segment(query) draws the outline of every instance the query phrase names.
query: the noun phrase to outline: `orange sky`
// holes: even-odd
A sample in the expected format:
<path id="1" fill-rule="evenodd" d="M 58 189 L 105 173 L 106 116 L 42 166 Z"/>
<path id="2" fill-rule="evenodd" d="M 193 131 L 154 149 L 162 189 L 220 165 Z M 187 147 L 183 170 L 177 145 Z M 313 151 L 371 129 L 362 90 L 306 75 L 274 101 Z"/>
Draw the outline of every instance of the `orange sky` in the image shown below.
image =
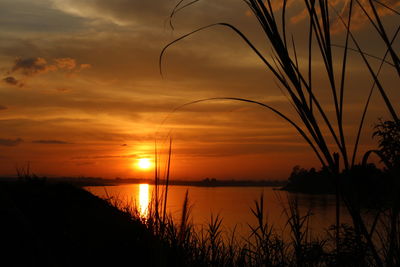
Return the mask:
<path id="1" fill-rule="evenodd" d="M 242 1 L 223 0 L 219 1 L 203 0 L 177 15 L 174 21 L 175 31 L 168 26 L 167 19 L 177 1 L 109 0 L 86 1 L 76 0 L 1 0 L 0 5 L 0 175 L 15 175 L 15 165 L 30 164 L 33 171 L 39 175 L 57 176 L 151 177 L 152 172 L 135 169 L 135 162 L 138 158 L 154 156 L 154 139 L 158 140 L 160 151 L 165 151 L 167 134 L 173 137 L 172 176 L 176 179 L 196 179 L 208 177 L 243 179 L 285 179 L 293 166 L 318 167 L 319 163 L 308 146 L 287 123 L 268 111 L 256 106 L 228 101 L 206 102 L 188 106 L 172 113 L 173 109 L 190 101 L 213 97 L 242 97 L 267 103 L 289 114 L 294 112 L 277 86 L 271 74 L 252 52 L 232 32 L 219 28 L 202 32 L 171 47 L 164 58 L 164 79 L 159 75 L 158 58 L 162 47 L 182 34 L 204 25 L 222 21 L 231 23 L 243 30 L 266 55 L 270 54 L 269 44 L 265 41 L 258 25 Z M 364 102 L 372 81 L 359 57 L 352 54 L 348 70 L 351 77 L 347 82 L 345 128 L 349 144 L 353 142 Z M 377 144 L 371 137 L 371 128 L 379 117 L 389 118 L 380 96 L 375 93 L 367 118 L 361 142 L 361 153 Z M 292 0 L 288 13 L 293 36 L 298 45 L 299 58 L 304 57 L 304 37 L 307 27 L 302 16 L 302 1 Z M 380 56 L 383 46 L 360 14 L 356 12 L 355 31 L 366 52 Z M 390 67 L 385 67 L 381 76 L 396 108 L 399 108 L 400 93 Z M 319 76 L 316 68 L 315 83 L 318 94 L 327 110 L 331 110 L 331 100 L 324 91 L 325 76 Z M 398 25 L 398 17 L 385 14 L 385 23 L 392 32 Z M 333 22 L 336 32 L 335 37 L 338 42 L 343 40 L 343 33 Z M 342 0 L 331 2 L 340 10 L 345 11 Z M 397 1 L 385 0 L 387 4 L 399 9 Z M 315 58 L 315 66 L 322 63 Z M 400 48 L 397 40 L 395 48 Z"/>

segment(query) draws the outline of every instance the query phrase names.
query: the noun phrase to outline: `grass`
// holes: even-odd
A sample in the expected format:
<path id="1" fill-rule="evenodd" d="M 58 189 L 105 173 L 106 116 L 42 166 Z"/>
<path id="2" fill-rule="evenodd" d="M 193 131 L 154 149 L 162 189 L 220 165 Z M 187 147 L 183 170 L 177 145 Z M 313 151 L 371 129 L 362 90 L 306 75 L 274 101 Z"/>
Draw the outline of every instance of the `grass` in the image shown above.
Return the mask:
<path id="1" fill-rule="evenodd" d="M 345 186 L 350 177 L 346 176 L 357 164 L 360 139 L 373 92 L 377 90 L 390 116 L 389 120 L 398 125 L 399 119 L 395 106 L 388 93 L 380 76 L 383 64 L 389 66 L 393 81 L 400 82 L 400 62 L 398 52 L 394 44 L 400 29 L 400 25 L 393 31 L 386 27 L 380 12 L 389 12 L 398 17 L 400 13 L 383 2 L 376 0 L 349 0 L 344 3 L 344 14 L 338 11 L 332 1 L 324 0 L 301 0 L 307 16 L 304 26 L 307 38 L 306 51 L 301 62 L 295 36 L 291 34 L 287 16 L 287 0 L 281 1 L 282 5 L 280 9 L 274 10 L 272 0 L 243 0 L 262 29 L 261 33 L 267 41 L 266 45 L 270 47 L 271 56 L 265 56 L 247 36 L 234 25 L 222 22 L 204 26 L 183 35 L 165 46 L 161 52 L 159 62 L 161 74 L 163 57 L 167 50 L 174 44 L 199 32 L 214 27 L 222 27 L 231 30 L 238 35 L 264 64 L 266 69 L 274 75 L 282 92 L 286 95 L 290 104 L 294 108 L 294 113 L 284 113 L 268 104 L 254 100 L 231 97 L 224 97 L 199 100 L 184 105 L 213 100 L 233 100 L 255 104 L 268 109 L 289 123 L 309 145 L 320 162 L 323 168 L 328 170 L 330 178 L 336 187 L 336 205 L 335 236 L 336 263 L 341 263 L 342 250 L 349 249 L 342 242 L 343 233 L 347 235 L 350 228 L 354 233 L 355 248 L 365 248 L 368 253 L 368 264 L 376 266 L 398 266 L 400 251 L 399 234 L 400 212 L 400 201 L 395 194 L 400 189 L 398 181 L 399 173 L 398 168 L 385 167 L 393 170 L 393 189 L 391 206 L 376 212 L 376 222 L 371 227 L 365 219 L 358 200 Z M 353 58 L 348 55 L 353 51 L 357 53 L 365 67 L 366 79 L 372 80 L 371 90 L 366 90 L 367 99 L 361 105 L 359 125 L 354 133 L 346 131 L 344 121 L 350 113 L 346 111 L 345 100 L 351 88 L 347 87 L 349 76 L 348 68 Z M 353 25 L 356 11 L 362 15 L 372 29 L 371 34 L 375 33 L 380 46 L 385 52 L 382 56 L 370 55 L 363 50 L 362 43 L 357 38 Z M 290 218 L 292 230 L 296 233 L 293 243 L 296 251 L 304 252 L 302 246 L 304 232 L 299 232 L 304 222 L 295 216 Z M 340 216 L 340 201 L 345 203 L 346 208 L 352 218 L 352 226 L 343 231 Z M 170 16 L 171 25 L 175 15 L 198 2 L 181 0 L 177 3 Z M 335 20 L 343 29 L 342 39 L 338 38 L 332 29 L 332 24 Z M 319 91 L 315 84 L 316 75 L 324 76 L 326 82 Z M 327 104 L 319 97 L 320 93 L 331 98 Z M 297 252 L 297 265 L 306 260 Z M 379 68 L 375 71 L 373 61 L 379 58 Z M 372 151 L 367 151 L 364 156 L 364 165 Z M 315 65 L 315 58 L 322 62 L 322 67 Z M 353 137 L 355 141 L 351 144 L 348 137 Z M 295 209 L 289 208 L 293 216 Z M 329 114 L 332 109 L 334 116 Z"/>
<path id="2" fill-rule="evenodd" d="M 16 207 L 16 213 L 8 213 L 2 223 L 9 221 L 8 232 L 21 234 L 13 237 L 18 242 L 10 245 L 13 250 L 20 241 L 27 242 L 28 246 L 19 246 L 12 255 L 28 255 L 23 259 L 32 259 L 41 266 L 47 266 L 48 261 L 56 262 L 60 266 L 87 266 L 90 262 L 100 266 L 104 265 L 121 266 L 132 263 L 141 266 L 375 266 L 373 252 L 365 240 L 360 240 L 356 229 L 348 225 L 340 225 L 338 230 L 334 224 L 323 236 L 316 237 L 309 226 L 310 212 L 300 213 L 296 198 L 279 198 L 284 208 L 288 236 L 284 237 L 281 230 L 268 221 L 263 195 L 256 201 L 251 209 L 254 221 L 248 224 L 250 232 L 249 236 L 237 236 L 234 229 L 230 234 L 223 227 L 223 217 L 211 214 L 209 222 L 200 229 L 194 226 L 191 219 L 191 203 L 188 190 L 183 200 L 180 219 L 173 220 L 171 215 L 164 211 L 167 187 L 155 182 L 159 187 L 158 193 L 159 199 L 154 199 L 150 202 L 149 211 L 145 217 L 140 212 L 140 207 L 135 207 L 135 203 L 124 203 L 117 198 L 109 196 L 102 200 L 78 188 L 65 184 L 52 184 L 31 174 L 28 179 L 27 174 L 18 181 L 0 184 L 1 198 L 0 207 L 4 214 L 3 206 Z M 381 253 L 393 253 L 392 257 L 397 259 L 398 255 L 386 238 L 391 236 L 392 229 L 388 223 L 392 218 L 390 213 L 381 210 L 383 216 L 379 216 L 379 223 L 387 226 L 378 238 L 382 239 Z M 25 222 L 30 227 L 23 226 L 22 221 L 16 217 L 17 213 L 22 214 Z M 40 243 L 33 245 L 29 236 L 37 236 Z M 31 262 L 23 262 L 24 266 L 36 266 Z M 7 204 L 4 199 L 11 200 L 12 205 Z M 170 165 L 170 156 L 166 165 Z M 162 175 L 157 175 L 158 180 Z"/>
<path id="3" fill-rule="evenodd" d="M 150 201 L 149 212 L 145 217 L 130 203 L 124 204 L 109 197 L 110 203 L 131 216 L 132 220 L 141 222 L 163 245 L 167 247 L 174 259 L 171 264 L 175 266 L 375 266 L 373 252 L 365 240 L 360 240 L 359 234 L 355 228 L 349 225 L 332 225 L 323 236 L 316 237 L 309 226 L 309 220 L 312 215 L 310 210 L 301 214 L 296 198 L 278 198 L 284 207 L 284 214 L 286 218 L 286 229 L 289 235 L 284 237 L 282 230 L 269 223 L 263 196 L 254 201 L 254 205 L 251 209 L 255 223 L 248 223 L 250 232 L 249 236 L 236 236 L 235 229 L 229 233 L 223 227 L 223 217 L 211 214 L 209 222 L 200 228 L 194 226 L 191 219 L 191 203 L 188 190 L 183 200 L 180 219 L 174 219 L 166 210 L 168 183 L 163 185 L 158 181 L 154 181 L 155 187 L 152 201 Z M 171 166 L 172 150 L 172 142 L 170 142 L 166 166 Z M 157 171 L 155 179 L 161 179 L 162 175 Z M 162 168 L 160 162 L 157 162 L 158 170 Z M 169 177 L 166 172 L 163 177 Z M 164 168 L 169 172 L 171 168 Z"/>
<path id="4" fill-rule="evenodd" d="M 229 233 L 223 227 L 223 218 L 219 215 L 210 214 L 210 221 L 199 229 L 194 226 L 191 220 L 189 196 L 186 192 L 181 211 L 181 219 L 175 220 L 168 214 L 165 219 L 158 217 L 158 223 L 155 210 L 145 218 L 141 218 L 139 212 L 132 210 L 131 216 L 136 220 L 140 219 L 143 223 L 155 236 L 159 240 L 171 250 L 173 254 L 178 256 L 173 264 L 177 266 L 376 266 L 373 262 L 372 253 L 366 243 L 360 243 L 357 238 L 355 229 L 348 225 L 339 225 L 339 232 L 340 252 L 336 248 L 336 227 L 332 226 L 326 233 L 318 238 L 314 237 L 314 234 L 309 226 L 309 220 L 312 215 L 309 211 L 303 214 L 299 210 L 296 200 L 291 198 L 281 200 L 285 207 L 284 212 L 287 219 L 287 229 L 289 236 L 284 238 L 280 229 L 268 222 L 263 195 L 255 202 L 251 211 L 255 222 L 248 224 L 250 232 L 249 236 L 237 236 L 234 230 Z"/>

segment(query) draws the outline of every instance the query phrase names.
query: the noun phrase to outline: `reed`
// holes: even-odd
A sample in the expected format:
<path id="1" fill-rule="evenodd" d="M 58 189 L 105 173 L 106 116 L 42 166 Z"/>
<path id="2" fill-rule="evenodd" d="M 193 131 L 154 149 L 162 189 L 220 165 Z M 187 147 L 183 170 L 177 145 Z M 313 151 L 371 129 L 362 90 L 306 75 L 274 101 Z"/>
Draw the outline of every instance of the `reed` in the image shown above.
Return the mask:
<path id="1" fill-rule="evenodd" d="M 276 232 L 275 228 L 269 223 L 264 211 L 264 198 L 262 194 L 259 199 L 254 202 L 255 206 L 251 211 L 257 222 L 255 226 L 249 225 L 251 232 L 247 243 L 248 251 L 248 257 L 252 265 L 259 266 L 264 264 L 268 266 L 274 266 L 285 265 L 285 264 L 289 258 L 286 255 L 288 246 Z"/>
<path id="2" fill-rule="evenodd" d="M 356 240 L 360 246 L 365 243 L 373 258 L 374 264 L 381 266 L 385 263 L 391 265 L 399 263 L 393 254 L 399 253 L 397 240 L 397 225 L 399 221 L 398 203 L 391 208 L 390 225 L 391 232 L 386 237 L 391 245 L 386 252 L 382 252 L 382 242 L 377 242 L 373 236 L 378 234 L 378 226 L 369 228 L 355 199 L 343 189 L 343 183 L 350 178 L 343 174 L 354 168 L 359 148 L 359 142 L 372 94 L 376 87 L 394 123 L 399 122 L 398 114 L 380 78 L 381 66 L 386 64 L 395 70 L 394 80 L 400 81 L 399 55 L 394 43 L 400 29 L 400 25 L 391 37 L 380 15 L 378 7 L 388 10 L 396 16 L 400 15 L 397 11 L 380 1 L 374 0 L 363 1 L 351 0 L 346 2 L 347 18 L 343 17 L 328 0 L 303 0 L 308 19 L 306 26 L 307 38 L 305 61 L 300 62 L 296 45 L 296 41 L 290 31 L 287 21 L 287 0 L 283 0 L 281 10 L 275 11 L 271 0 L 243 0 L 254 15 L 271 49 L 272 57 L 265 56 L 245 34 L 235 26 L 224 22 L 204 26 L 183 35 L 165 46 L 161 52 L 159 62 L 161 75 L 163 75 L 162 66 L 163 56 L 170 47 L 183 39 L 212 27 L 223 27 L 231 30 L 239 36 L 265 65 L 266 69 L 272 73 L 287 96 L 295 112 L 291 114 L 286 114 L 265 103 L 244 98 L 226 97 L 203 99 L 185 104 L 178 108 L 203 101 L 218 100 L 229 100 L 240 101 L 259 105 L 270 110 L 293 126 L 304 140 L 308 143 L 323 167 L 330 171 L 330 176 L 337 188 L 336 232 L 336 251 L 340 255 L 340 201 L 344 202 L 348 211 L 352 217 Z M 347 91 L 348 67 L 352 58 L 348 56 L 350 51 L 356 51 L 361 58 L 369 77 L 373 82 L 363 109 L 360 113 L 359 127 L 355 133 L 345 132 L 344 121 L 347 115 L 344 103 Z M 376 33 L 386 51 L 382 57 L 370 55 L 364 51 L 352 28 L 353 16 L 355 8 L 361 11 Z M 318 91 L 313 82 L 317 74 L 321 76 L 321 70 L 327 81 L 322 92 L 330 97 L 330 103 L 323 102 L 318 96 Z M 332 21 L 338 21 L 344 27 L 344 41 L 340 44 L 334 43 L 335 37 L 332 28 Z M 199 1 L 186 1 L 180 0 L 170 14 L 170 25 L 174 15 Z M 372 61 L 379 57 L 380 65 L 378 71 L 374 70 Z M 318 70 L 314 62 L 316 58 L 321 59 L 323 68 Z M 294 217 L 289 220 L 297 227 L 300 222 Z M 350 147 L 348 137 L 355 137 L 355 141 Z M 299 246 L 302 236 L 297 233 L 296 242 Z M 328 110 L 333 107 L 334 116 L 328 115 Z M 333 140 L 333 146 L 328 140 Z M 367 159 L 370 152 L 366 152 Z M 336 50 L 340 47 L 342 52 Z"/>
<path id="3" fill-rule="evenodd" d="M 223 217 L 211 215 L 209 222 L 200 229 L 196 229 L 190 219 L 190 202 L 186 193 L 182 207 L 181 220 L 174 221 L 169 214 L 164 220 L 158 216 L 159 223 L 154 223 L 156 219 L 155 212 L 149 214 L 145 221 L 140 213 L 127 202 L 125 207 L 121 202 L 109 197 L 108 202 L 130 216 L 132 220 L 140 222 L 152 232 L 156 238 L 169 248 L 168 266 L 300 266 L 377 266 L 373 261 L 373 257 L 367 243 L 358 243 L 355 229 L 347 225 L 340 225 L 339 232 L 340 252 L 336 248 L 336 230 L 334 225 L 323 237 L 314 238 L 312 231 L 308 224 L 312 214 L 308 211 L 304 213 L 300 212 L 296 199 L 288 198 L 284 201 L 280 198 L 284 207 L 284 213 L 287 218 L 286 226 L 290 235 L 284 238 L 280 230 L 268 222 L 263 195 L 256 201 L 250 211 L 254 216 L 254 223 L 248 223 L 250 232 L 248 236 L 236 236 L 234 230 L 230 235 L 222 228 Z M 164 231 L 156 230 L 153 225 L 163 225 Z M 394 257 L 398 257 L 397 253 Z"/>

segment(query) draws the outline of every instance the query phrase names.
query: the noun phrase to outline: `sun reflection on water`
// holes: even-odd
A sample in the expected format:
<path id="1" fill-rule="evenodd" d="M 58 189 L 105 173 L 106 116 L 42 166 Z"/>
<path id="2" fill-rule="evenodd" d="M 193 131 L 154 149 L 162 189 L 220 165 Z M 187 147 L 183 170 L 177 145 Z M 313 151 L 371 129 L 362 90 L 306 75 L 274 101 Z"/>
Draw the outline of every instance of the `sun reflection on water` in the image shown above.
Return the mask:
<path id="1" fill-rule="evenodd" d="M 147 184 L 140 184 L 139 187 L 139 207 L 140 215 L 143 217 L 147 217 L 148 213 L 149 199 L 149 185 Z"/>

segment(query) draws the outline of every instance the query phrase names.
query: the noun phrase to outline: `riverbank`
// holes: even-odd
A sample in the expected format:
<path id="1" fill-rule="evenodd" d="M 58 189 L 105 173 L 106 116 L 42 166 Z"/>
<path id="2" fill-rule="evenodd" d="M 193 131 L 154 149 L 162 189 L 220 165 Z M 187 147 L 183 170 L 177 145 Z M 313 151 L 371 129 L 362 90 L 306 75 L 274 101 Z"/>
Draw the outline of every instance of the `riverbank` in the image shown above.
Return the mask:
<path id="1" fill-rule="evenodd" d="M 223 217 L 211 215 L 211 220 L 203 226 L 202 231 L 197 231 L 190 217 L 191 210 L 188 195 L 184 196 L 180 219 L 174 221 L 170 215 L 163 215 L 162 202 L 150 202 L 151 206 L 147 219 L 141 219 L 138 212 L 128 207 L 111 205 L 109 201 L 96 197 L 81 188 L 65 183 L 49 183 L 45 179 L 31 178 L 10 182 L 0 182 L 0 211 L 3 216 L 1 223 L 1 242 L 7 245 L 0 260 L 0 266 L 66 266 L 178 266 L 357 266 L 374 266 L 370 251 L 363 240 L 355 240 L 355 230 L 350 225 L 340 225 L 339 234 L 340 254 L 335 248 L 334 228 L 330 229 L 328 234 L 315 238 L 309 223 L 310 213 L 300 214 L 297 199 L 291 200 L 285 212 L 291 238 L 284 239 L 280 230 L 265 220 L 264 195 L 260 197 L 251 210 L 258 223 L 249 225 L 252 233 L 245 239 L 239 238 L 232 233 L 226 237 L 222 225 Z"/>
<path id="2" fill-rule="evenodd" d="M 110 205 L 107 201 L 101 199 L 78 187 L 64 183 L 48 183 L 44 181 L 30 181 L 0 182 L 0 211 L 2 215 L 1 226 L 2 257 L 0 259 L 0 266 L 103 266 L 177 266 L 176 261 L 177 259 L 169 249 L 151 233 L 140 221 Z"/>

